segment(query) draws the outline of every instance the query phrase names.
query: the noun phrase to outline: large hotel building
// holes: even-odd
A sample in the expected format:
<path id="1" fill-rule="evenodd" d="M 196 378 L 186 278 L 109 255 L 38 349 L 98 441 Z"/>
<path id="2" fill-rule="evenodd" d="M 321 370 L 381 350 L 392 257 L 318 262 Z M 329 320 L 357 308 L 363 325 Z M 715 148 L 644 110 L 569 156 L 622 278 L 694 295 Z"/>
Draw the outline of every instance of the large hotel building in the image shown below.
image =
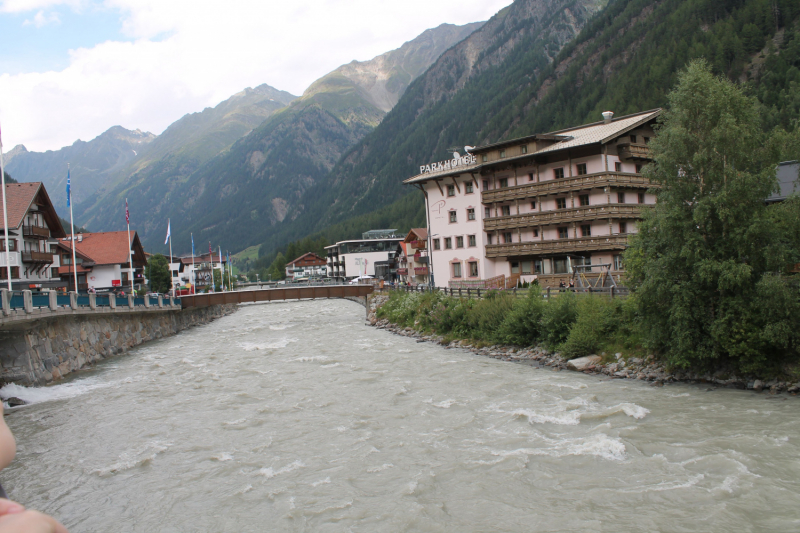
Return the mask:
<path id="1" fill-rule="evenodd" d="M 628 234 L 635 232 L 643 210 L 657 200 L 648 190 L 654 186 L 641 175 L 641 169 L 650 159 L 648 143 L 654 134 L 652 127 L 661 111 L 659 109 L 616 118 L 609 112 L 603 113 L 603 121 L 564 130 L 530 136 L 474 148 L 465 156 L 419 168 L 421 173 L 404 181 L 418 187 L 425 193 L 429 230 L 428 236 L 434 282 L 438 286 L 468 286 L 504 275 L 506 280 L 538 281 L 542 286 L 555 286 L 577 273 L 584 280 L 618 278 L 622 270 L 621 253 L 626 247 Z"/>

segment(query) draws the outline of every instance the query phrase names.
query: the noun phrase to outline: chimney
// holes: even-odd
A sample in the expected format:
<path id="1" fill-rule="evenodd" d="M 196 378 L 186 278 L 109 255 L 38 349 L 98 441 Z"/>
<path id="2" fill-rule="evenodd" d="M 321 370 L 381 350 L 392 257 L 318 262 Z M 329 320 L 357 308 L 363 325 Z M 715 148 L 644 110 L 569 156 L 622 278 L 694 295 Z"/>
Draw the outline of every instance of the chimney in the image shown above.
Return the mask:
<path id="1" fill-rule="evenodd" d="M 609 111 L 604 111 L 606 112 L 602 112 L 603 120 L 605 124 L 611 123 L 614 113 L 615 112 Z"/>

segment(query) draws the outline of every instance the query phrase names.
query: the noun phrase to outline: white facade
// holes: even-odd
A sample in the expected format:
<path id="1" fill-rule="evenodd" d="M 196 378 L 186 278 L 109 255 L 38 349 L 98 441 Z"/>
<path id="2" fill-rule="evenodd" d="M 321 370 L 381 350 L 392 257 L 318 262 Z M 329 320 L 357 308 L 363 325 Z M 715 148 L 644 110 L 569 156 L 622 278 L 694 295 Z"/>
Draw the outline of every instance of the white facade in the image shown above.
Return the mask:
<path id="1" fill-rule="evenodd" d="M 402 241 L 402 238 L 387 238 L 383 239 L 366 239 L 346 241 L 342 241 L 325 248 L 328 252 L 328 261 L 326 271 L 328 277 L 343 280 L 363 276 L 375 276 L 375 263 L 387 261 L 394 256 L 398 243 Z"/>

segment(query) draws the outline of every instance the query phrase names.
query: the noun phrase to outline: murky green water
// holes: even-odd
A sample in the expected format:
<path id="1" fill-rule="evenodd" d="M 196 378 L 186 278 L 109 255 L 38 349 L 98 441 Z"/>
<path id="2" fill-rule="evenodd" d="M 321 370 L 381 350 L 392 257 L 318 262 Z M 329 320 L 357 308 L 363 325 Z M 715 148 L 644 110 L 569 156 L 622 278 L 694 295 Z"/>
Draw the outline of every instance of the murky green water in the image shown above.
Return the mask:
<path id="1" fill-rule="evenodd" d="M 639 382 L 608 381 L 580 374 L 536 369 L 423 343 L 364 326 L 364 309 L 348 301 L 329 300 L 248 306 L 231 316 L 135 350 L 59 386 L 12 391 L 38 403 L 13 410 L 7 419 L 20 444 L 16 461 L 0 478 L 13 499 L 56 516 L 76 532 L 207 532 L 294 531 L 352 532 L 605 531 L 792 531 L 800 529 L 800 404 L 797 399 L 679 385 L 654 388 Z"/>

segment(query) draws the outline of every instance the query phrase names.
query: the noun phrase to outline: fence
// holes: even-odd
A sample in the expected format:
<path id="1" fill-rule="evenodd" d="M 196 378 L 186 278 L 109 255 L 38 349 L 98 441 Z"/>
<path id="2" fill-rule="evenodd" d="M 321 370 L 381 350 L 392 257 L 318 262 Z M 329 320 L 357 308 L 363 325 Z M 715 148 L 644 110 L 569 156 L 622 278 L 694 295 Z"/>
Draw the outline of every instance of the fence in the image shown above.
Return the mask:
<path id="1" fill-rule="evenodd" d="M 167 307 L 180 307 L 180 299 L 170 298 L 166 303 L 162 296 L 154 297 L 149 296 L 141 297 L 120 297 L 113 294 L 91 294 L 85 295 L 74 292 L 66 294 L 59 294 L 55 291 L 50 291 L 34 294 L 31 290 L 17 291 L 0 290 L 0 304 L 3 318 L 9 317 L 30 315 L 47 311 L 56 312 L 67 309 L 74 311 L 93 311 L 100 309 L 107 312 L 122 308 L 131 311 L 138 307 L 144 310 L 151 308 L 155 309 Z"/>
<path id="2" fill-rule="evenodd" d="M 394 289 L 406 292 L 438 292 L 450 296 L 462 298 L 483 298 L 490 292 L 502 292 L 517 297 L 525 297 L 532 290 L 539 290 L 544 298 L 555 298 L 562 294 L 570 292 L 579 295 L 590 294 L 603 295 L 613 298 L 624 298 L 628 296 L 630 292 L 627 287 L 577 288 L 533 288 L 520 289 L 516 288 L 506 289 L 462 288 L 438 287 L 433 287 L 420 285 L 414 286 L 405 286 L 401 285 Z"/>

